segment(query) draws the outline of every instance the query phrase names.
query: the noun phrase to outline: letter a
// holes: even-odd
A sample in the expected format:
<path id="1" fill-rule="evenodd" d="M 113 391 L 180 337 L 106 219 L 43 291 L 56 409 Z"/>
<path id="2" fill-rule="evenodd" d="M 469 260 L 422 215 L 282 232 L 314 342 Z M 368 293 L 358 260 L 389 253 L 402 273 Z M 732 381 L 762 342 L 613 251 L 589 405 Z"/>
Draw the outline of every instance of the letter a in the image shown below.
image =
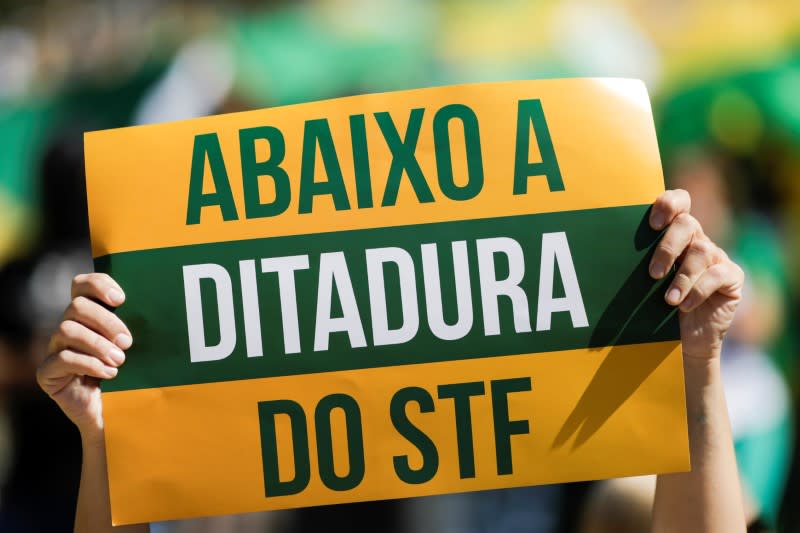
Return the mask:
<path id="1" fill-rule="evenodd" d="M 589 325 L 576 273 L 565 232 L 542 234 L 542 245 L 538 305 L 536 327 L 537 332 L 551 330 L 551 313 L 566 311 L 570 313 L 574 328 L 585 327 Z M 553 298 L 553 279 L 557 262 L 565 294 L 563 298 Z"/>
<path id="2" fill-rule="evenodd" d="M 514 182 L 513 195 L 526 194 L 528 186 L 528 177 L 533 176 L 545 176 L 550 191 L 561 191 L 565 189 L 560 169 L 540 100 L 534 99 L 530 100 L 521 100 L 518 105 Z M 532 124 L 541 159 L 541 161 L 533 163 L 529 161 L 530 128 Z"/>
<path id="3" fill-rule="evenodd" d="M 201 208 L 216 205 L 220 207 L 223 221 L 237 220 L 238 217 L 218 137 L 215 133 L 195 136 L 191 166 L 186 225 L 192 225 L 200 223 Z M 215 192 L 203 194 L 203 186 L 206 156 L 208 161 Z"/>

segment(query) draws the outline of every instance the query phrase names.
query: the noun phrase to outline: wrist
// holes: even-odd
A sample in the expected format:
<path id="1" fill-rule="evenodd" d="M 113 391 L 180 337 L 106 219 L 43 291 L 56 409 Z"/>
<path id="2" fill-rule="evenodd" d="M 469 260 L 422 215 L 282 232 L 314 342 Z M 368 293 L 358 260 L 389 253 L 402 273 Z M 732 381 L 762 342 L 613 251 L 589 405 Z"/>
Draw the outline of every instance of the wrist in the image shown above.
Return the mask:
<path id="1" fill-rule="evenodd" d="M 687 385 L 698 386 L 715 382 L 721 379 L 720 357 L 695 357 L 690 355 L 684 354 L 684 372 Z"/>
<path id="2" fill-rule="evenodd" d="M 82 444 L 84 450 L 91 448 L 104 448 L 105 444 L 104 431 L 102 427 L 83 427 L 79 428 Z"/>

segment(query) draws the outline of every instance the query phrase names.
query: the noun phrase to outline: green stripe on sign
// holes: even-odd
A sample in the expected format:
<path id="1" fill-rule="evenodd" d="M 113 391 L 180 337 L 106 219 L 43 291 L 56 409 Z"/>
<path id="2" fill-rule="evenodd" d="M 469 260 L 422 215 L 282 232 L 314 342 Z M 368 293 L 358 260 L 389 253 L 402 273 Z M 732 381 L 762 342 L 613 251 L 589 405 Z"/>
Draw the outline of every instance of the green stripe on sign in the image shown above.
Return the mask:
<path id="1" fill-rule="evenodd" d="M 133 332 L 134 344 L 118 377 L 103 384 L 104 391 L 115 391 L 395 365 L 672 340 L 679 338 L 676 316 L 663 300 L 664 282 L 653 283 L 646 270 L 658 234 L 647 227 L 648 206 L 644 205 L 408 226 L 196 245 L 114 254 L 96 259 L 96 268 L 113 276 L 126 291 L 127 303 L 117 312 Z M 183 266 L 210 263 L 222 266 L 231 278 L 236 336 L 233 352 L 222 360 L 191 362 L 184 291 Z M 408 343 L 374 346 L 365 249 L 396 247 L 406 251 L 413 261 L 419 319 L 419 329 Z M 479 282 L 478 239 L 511 238 L 521 246 L 525 272 L 519 285 L 527 298 L 530 331 L 525 331 L 525 321 L 508 296 L 497 297 L 500 334 L 487 335 Z M 330 333 L 328 350 L 314 351 L 321 253 L 343 252 L 367 346 L 353 348 L 347 332 Z M 574 327 L 570 312 L 553 312 L 549 330 L 537 331 L 542 234 L 565 232 L 588 320 L 588 327 Z M 436 243 L 441 281 L 442 315 L 446 324 L 456 324 L 458 316 L 452 242 L 465 240 L 473 320 L 465 335 L 455 340 L 441 340 L 429 326 L 422 262 L 422 244 Z M 295 271 L 300 346 L 298 353 L 285 354 L 278 274 L 261 272 L 261 258 L 307 255 L 309 267 Z M 239 261 L 255 260 L 262 357 L 247 357 Z M 384 269 L 387 327 L 392 330 L 403 325 L 399 268 L 389 262 Z M 220 342 L 216 295 L 212 280 L 200 280 L 206 345 Z M 509 276 L 509 265 L 503 254 L 494 255 L 495 278 L 501 280 Z M 342 317 L 341 294 L 334 289 L 329 317 Z M 555 269 L 552 297 L 564 296 L 560 272 Z"/>

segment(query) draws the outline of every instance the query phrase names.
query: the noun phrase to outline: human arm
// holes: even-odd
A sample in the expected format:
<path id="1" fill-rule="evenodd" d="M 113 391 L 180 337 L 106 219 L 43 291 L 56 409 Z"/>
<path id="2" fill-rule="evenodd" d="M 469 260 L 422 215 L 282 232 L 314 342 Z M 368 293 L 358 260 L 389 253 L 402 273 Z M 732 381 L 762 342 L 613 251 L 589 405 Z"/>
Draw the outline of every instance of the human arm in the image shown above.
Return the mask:
<path id="1" fill-rule="evenodd" d="M 650 224 L 655 229 L 667 229 L 653 256 L 650 272 L 655 279 L 663 278 L 676 262 L 680 263 L 675 277 L 664 295 L 668 304 L 678 306 L 683 347 L 689 441 L 692 467 L 690 472 L 658 476 L 654 506 L 652 531 L 656 533 L 679 531 L 689 533 L 733 533 L 746 530 L 745 515 L 720 371 L 720 358 L 722 343 L 741 298 L 744 274 L 704 233 L 698 222 L 689 214 L 690 200 L 685 191 L 667 191 L 657 200 L 651 213 Z"/>
<path id="2" fill-rule="evenodd" d="M 107 531 L 130 533 L 144 533 L 150 531 L 147 524 L 113 528 L 111 522 L 101 397 L 99 385 L 101 379 L 113 379 L 124 362 L 124 350 L 130 347 L 132 340 L 130 332 L 118 317 L 102 305 L 116 307 L 124 303 L 124 294 L 119 286 L 106 274 L 84 274 L 75 277 L 72 286 L 72 300 L 57 331 L 50 340 L 47 357 L 37 371 L 38 383 L 79 429 L 83 447 L 83 462 L 74 531 L 78 533 L 101 533 Z"/>

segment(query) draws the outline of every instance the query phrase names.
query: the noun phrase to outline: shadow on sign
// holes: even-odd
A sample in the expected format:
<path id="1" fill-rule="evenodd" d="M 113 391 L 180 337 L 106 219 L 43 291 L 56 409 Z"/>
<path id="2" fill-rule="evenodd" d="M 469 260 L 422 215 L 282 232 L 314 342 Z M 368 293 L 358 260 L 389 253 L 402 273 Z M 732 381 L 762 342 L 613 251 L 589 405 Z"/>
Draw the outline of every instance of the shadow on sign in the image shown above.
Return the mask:
<path id="1" fill-rule="evenodd" d="M 653 250 L 660 234 L 650 229 L 648 224 L 649 210 L 637 229 L 634 241 L 637 250 L 649 249 L 620 288 L 601 316 L 592 334 L 590 345 L 594 351 L 612 346 L 607 355 L 553 442 L 553 448 L 562 447 L 573 435 L 577 434 L 572 449 L 582 446 L 638 388 L 669 354 L 673 349 L 670 344 L 662 344 L 663 348 L 656 353 L 649 349 L 647 357 L 639 357 L 628 350 L 620 350 L 619 346 L 633 343 L 635 338 L 650 337 L 653 342 L 677 339 L 679 335 L 676 310 L 665 303 L 664 293 L 672 276 L 656 282 L 649 276 L 648 269 Z"/>

